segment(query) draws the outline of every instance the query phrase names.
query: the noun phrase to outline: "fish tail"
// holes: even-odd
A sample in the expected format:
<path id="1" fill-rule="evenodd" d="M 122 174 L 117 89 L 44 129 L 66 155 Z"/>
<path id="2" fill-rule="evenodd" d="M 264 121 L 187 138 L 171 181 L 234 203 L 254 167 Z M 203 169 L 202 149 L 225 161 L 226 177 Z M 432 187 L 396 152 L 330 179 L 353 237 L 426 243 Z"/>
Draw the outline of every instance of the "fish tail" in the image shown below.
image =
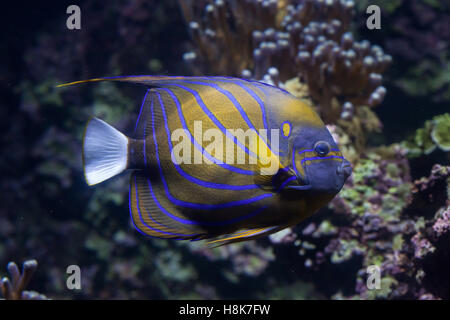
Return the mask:
<path id="1" fill-rule="evenodd" d="M 105 122 L 97 118 L 93 118 L 87 123 L 83 140 L 83 163 L 85 178 L 89 185 L 94 185 L 104 181 L 122 172 L 127 169 L 128 157 L 128 149 L 129 139 L 119 131 Z"/>

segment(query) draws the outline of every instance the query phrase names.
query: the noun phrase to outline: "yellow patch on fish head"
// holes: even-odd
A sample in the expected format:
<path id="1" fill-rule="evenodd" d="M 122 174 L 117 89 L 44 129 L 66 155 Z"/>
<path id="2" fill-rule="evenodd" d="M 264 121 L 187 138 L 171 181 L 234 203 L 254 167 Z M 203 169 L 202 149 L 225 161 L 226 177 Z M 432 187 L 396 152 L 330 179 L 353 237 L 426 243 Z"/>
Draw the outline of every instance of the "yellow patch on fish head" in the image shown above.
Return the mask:
<path id="1" fill-rule="evenodd" d="M 288 138 L 291 132 L 291 125 L 290 123 L 286 121 L 287 122 L 283 122 L 281 128 L 282 129 L 283 137 Z"/>
<path id="2" fill-rule="evenodd" d="M 285 111 L 289 116 L 288 117 L 292 123 L 299 122 L 307 123 L 312 126 L 317 127 L 322 127 L 324 124 L 317 113 L 313 109 L 313 108 L 303 101 L 298 99 L 290 99 L 289 103 L 284 107 Z"/>
<path id="3" fill-rule="evenodd" d="M 286 95 L 278 95 L 276 101 L 274 97 L 271 102 L 277 107 L 274 108 L 276 115 L 280 122 L 288 120 L 291 127 L 291 131 L 297 126 L 302 126 L 306 124 L 312 127 L 320 127 L 324 126 L 324 124 L 318 115 L 311 106 L 304 101 L 294 97 Z"/>

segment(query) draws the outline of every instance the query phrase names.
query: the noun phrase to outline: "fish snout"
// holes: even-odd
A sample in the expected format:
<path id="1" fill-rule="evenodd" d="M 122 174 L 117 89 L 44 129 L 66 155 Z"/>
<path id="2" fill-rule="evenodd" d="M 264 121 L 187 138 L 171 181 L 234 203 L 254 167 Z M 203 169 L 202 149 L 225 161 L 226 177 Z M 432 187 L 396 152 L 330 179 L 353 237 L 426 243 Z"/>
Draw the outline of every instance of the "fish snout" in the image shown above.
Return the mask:
<path id="1" fill-rule="evenodd" d="M 344 179 L 344 182 L 352 173 L 352 167 L 349 161 L 348 161 L 344 159 L 344 160 L 340 166 L 338 166 L 337 171 L 338 175 L 342 175 Z"/>

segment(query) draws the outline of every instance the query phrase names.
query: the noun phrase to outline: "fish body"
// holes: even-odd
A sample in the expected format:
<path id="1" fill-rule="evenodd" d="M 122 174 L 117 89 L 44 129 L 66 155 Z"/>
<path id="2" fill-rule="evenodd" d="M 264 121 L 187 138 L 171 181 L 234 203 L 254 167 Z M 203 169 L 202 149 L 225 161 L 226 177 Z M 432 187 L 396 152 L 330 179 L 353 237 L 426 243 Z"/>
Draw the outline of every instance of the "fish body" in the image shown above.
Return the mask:
<path id="1" fill-rule="evenodd" d="M 87 124 L 83 145 L 83 158 L 86 181 L 92 186 L 126 170 L 132 170 L 129 194 L 130 214 L 136 228 L 141 233 L 155 237 L 192 240 L 209 239 L 221 244 L 247 240 L 269 234 L 294 225 L 310 216 L 334 198 L 351 172 L 351 166 L 343 156 L 328 130 L 317 114 L 309 105 L 281 89 L 255 81 L 221 77 L 177 77 L 135 76 L 127 77 L 94 79 L 89 81 L 101 81 L 108 80 L 138 83 L 148 86 L 139 114 L 134 134 L 129 138 L 96 117 Z"/>

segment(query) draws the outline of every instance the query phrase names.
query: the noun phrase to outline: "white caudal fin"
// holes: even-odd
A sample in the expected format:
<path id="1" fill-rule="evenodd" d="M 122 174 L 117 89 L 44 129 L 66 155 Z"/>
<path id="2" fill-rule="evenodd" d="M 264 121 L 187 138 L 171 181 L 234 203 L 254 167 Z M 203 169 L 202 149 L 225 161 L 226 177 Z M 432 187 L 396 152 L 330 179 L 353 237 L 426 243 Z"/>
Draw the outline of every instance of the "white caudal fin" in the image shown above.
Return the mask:
<path id="1" fill-rule="evenodd" d="M 128 138 L 116 129 L 105 122 L 97 118 L 92 118 L 88 123 L 86 127 L 83 144 L 83 159 L 85 178 L 89 185 L 94 185 L 106 180 L 120 173 L 126 169 L 127 165 L 128 143 Z"/>

